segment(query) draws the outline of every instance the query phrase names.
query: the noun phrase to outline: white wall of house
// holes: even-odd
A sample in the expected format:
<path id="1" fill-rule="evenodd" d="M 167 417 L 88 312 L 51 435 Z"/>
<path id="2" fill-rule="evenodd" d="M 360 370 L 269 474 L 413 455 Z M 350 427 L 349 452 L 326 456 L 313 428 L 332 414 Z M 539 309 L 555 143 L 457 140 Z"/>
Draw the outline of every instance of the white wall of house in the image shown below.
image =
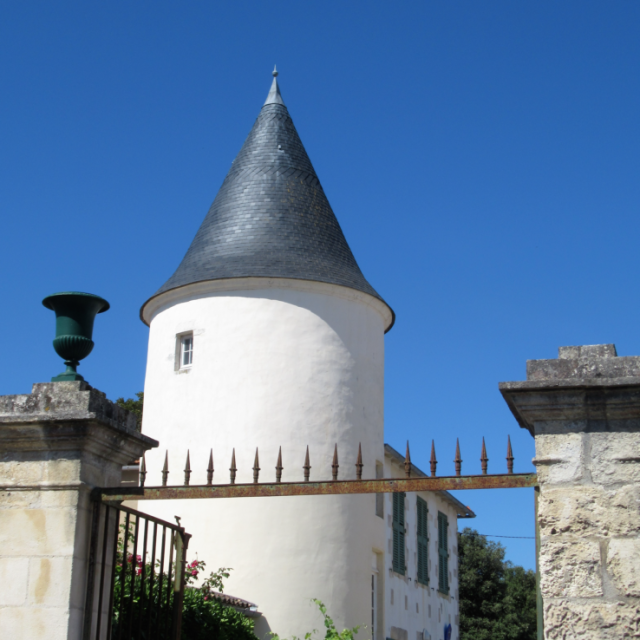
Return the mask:
<path id="1" fill-rule="evenodd" d="M 188 449 L 192 467 L 191 484 L 204 484 L 210 448 L 214 457 L 214 483 L 228 483 L 232 448 L 236 453 L 237 483 L 252 482 L 255 450 L 259 447 L 261 480 L 274 481 L 278 448 L 282 445 L 283 481 L 302 481 L 305 447 L 310 447 L 311 479 L 330 479 L 334 444 L 338 444 L 341 479 L 354 478 L 358 443 L 362 443 L 365 477 L 375 477 L 376 461 L 383 462 L 384 331 L 391 322 L 389 307 L 372 297 L 344 287 L 304 281 L 247 278 L 199 283 L 163 294 L 147 303 L 144 312 L 150 327 L 143 432 L 161 441 L 160 449 L 147 455 L 147 486 L 159 485 L 166 449 L 169 457 L 169 484 L 181 484 Z M 370 623 L 372 550 L 385 551 L 384 520 L 375 516 L 375 495 L 156 502 L 145 504 L 145 510 L 170 521 L 177 514 L 192 537 L 189 555 L 207 561 L 208 568 L 233 567 L 226 591 L 258 604 L 263 615 L 257 630 L 262 634 L 272 630 L 283 637 L 302 636 L 323 623 L 310 598 L 325 600 L 337 625 L 343 627 Z M 193 333 L 193 366 L 181 369 L 176 360 L 176 341 L 187 332 Z"/>
<path id="2" fill-rule="evenodd" d="M 454 499 L 446 492 L 406 493 L 405 504 L 405 555 L 406 573 L 402 575 L 393 570 L 393 494 L 385 494 L 384 502 L 386 533 L 385 558 L 384 570 L 386 581 L 384 589 L 385 635 L 375 639 L 391 638 L 395 640 L 443 640 L 445 623 L 452 626 L 451 640 L 457 640 L 459 636 L 457 521 L 459 510 Z M 427 586 L 417 581 L 417 497 L 422 498 L 428 505 L 428 573 L 429 581 Z M 438 512 L 444 513 L 448 517 L 449 587 L 448 595 L 439 591 L 438 572 Z M 385 458 L 385 477 L 404 477 L 404 467 L 399 460 L 387 454 Z M 425 629 L 431 636 L 423 634 Z"/>

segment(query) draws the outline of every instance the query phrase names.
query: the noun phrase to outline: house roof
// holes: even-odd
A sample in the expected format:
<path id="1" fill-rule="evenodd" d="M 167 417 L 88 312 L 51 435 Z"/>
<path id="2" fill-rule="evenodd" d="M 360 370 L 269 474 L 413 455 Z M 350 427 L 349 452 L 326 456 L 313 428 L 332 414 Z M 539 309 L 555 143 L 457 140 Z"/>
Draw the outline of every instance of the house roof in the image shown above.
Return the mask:
<path id="1" fill-rule="evenodd" d="M 257 610 L 257 605 L 253 603 L 237 597 L 231 595 L 213 591 L 214 592 L 210 592 L 213 599 L 220 601 L 224 605 L 233 607 L 239 609 L 244 609 Z"/>
<path id="2" fill-rule="evenodd" d="M 268 96 L 249 135 L 232 165 L 211 207 L 178 268 L 152 298 L 170 290 L 198 282 L 221 279 L 255 277 L 296 279 L 340 285 L 371 295 L 386 304 L 362 274 L 327 198 L 282 98 L 274 69 L 274 79 Z"/>
<path id="3" fill-rule="evenodd" d="M 476 514 L 469 507 L 465 505 L 447 491 L 435 491 L 439 496 L 453 506 L 457 512 L 458 518 L 475 518 Z M 385 454 L 389 456 L 394 462 L 400 465 L 404 465 L 405 457 L 396 450 L 390 444 L 384 444 Z M 428 475 L 412 463 L 411 466 L 411 472 L 413 476 L 424 477 Z"/>

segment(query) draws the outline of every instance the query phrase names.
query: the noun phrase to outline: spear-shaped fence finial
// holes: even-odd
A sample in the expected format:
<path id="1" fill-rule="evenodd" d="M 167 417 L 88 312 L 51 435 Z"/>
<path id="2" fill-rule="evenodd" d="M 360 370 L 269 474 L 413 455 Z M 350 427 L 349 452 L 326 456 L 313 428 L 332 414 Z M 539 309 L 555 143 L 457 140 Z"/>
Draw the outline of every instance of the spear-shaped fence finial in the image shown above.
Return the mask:
<path id="1" fill-rule="evenodd" d="M 184 482 L 185 486 L 188 486 L 190 482 L 191 469 L 190 464 L 190 454 L 188 449 L 187 454 L 186 463 L 184 471 L 185 476 L 184 477 Z"/>
<path id="2" fill-rule="evenodd" d="M 212 448 L 210 451 L 210 456 L 207 471 L 207 485 L 211 487 L 213 479 L 214 471 L 214 465 L 213 461 Z"/>
<path id="3" fill-rule="evenodd" d="M 140 477 L 139 483 L 141 487 L 144 487 L 147 473 L 146 467 L 146 463 L 144 453 L 141 460 L 140 472 L 139 473 L 139 479 Z"/>
<path id="4" fill-rule="evenodd" d="M 337 481 L 338 477 L 339 466 L 338 457 L 337 442 L 335 445 L 332 466 L 332 479 L 333 481 Z"/>
<path id="5" fill-rule="evenodd" d="M 430 469 L 431 477 L 435 477 L 436 475 L 436 471 L 437 463 L 435 447 L 434 440 L 432 439 L 431 455 L 430 460 Z"/>
<path id="6" fill-rule="evenodd" d="M 237 468 L 236 466 L 235 449 L 234 447 L 232 451 L 231 465 L 229 470 L 230 472 L 230 484 L 235 484 Z"/>
<path id="7" fill-rule="evenodd" d="M 363 463 L 362 454 L 361 443 L 359 443 L 359 445 L 357 459 L 355 466 L 356 466 L 356 475 L 358 480 L 361 480 L 362 478 Z"/>
<path id="8" fill-rule="evenodd" d="M 309 483 L 311 464 L 310 466 L 309 447 L 307 444 L 304 466 L 303 464 L 304 476 L 304 481 Z"/>
<path id="9" fill-rule="evenodd" d="M 276 465 L 276 482 L 279 483 L 281 482 L 282 476 L 283 467 L 282 462 L 282 456 L 281 447 L 280 445 L 279 450 L 278 457 Z"/>
<path id="10" fill-rule="evenodd" d="M 162 486 L 167 486 L 167 481 L 169 473 L 168 458 L 168 450 L 167 450 L 165 455 L 165 459 L 163 468 L 162 473 Z"/>
<path id="11" fill-rule="evenodd" d="M 459 443 L 459 439 L 457 439 L 456 449 L 456 453 L 454 461 L 455 464 L 456 476 L 460 476 L 461 474 L 461 467 L 462 461 L 460 451 Z"/>
<path id="12" fill-rule="evenodd" d="M 260 469 L 259 462 L 259 457 L 258 448 L 256 448 L 256 450 L 253 469 L 253 478 L 254 484 L 258 482 Z"/>
<path id="13" fill-rule="evenodd" d="M 404 462 L 405 476 L 408 478 L 412 477 L 411 476 L 411 469 L 412 465 L 410 455 L 409 441 L 407 441 L 406 450 L 405 460 Z"/>
<path id="14" fill-rule="evenodd" d="M 513 474 L 514 458 L 512 450 L 512 448 L 510 440 L 510 436 L 508 434 L 508 447 L 506 459 L 507 459 L 507 464 L 508 474 Z"/>
<path id="15" fill-rule="evenodd" d="M 488 471 L 488 460 L 484 436 L 482 439 L 481 463 L 482 475 L 486 475 Z"/>

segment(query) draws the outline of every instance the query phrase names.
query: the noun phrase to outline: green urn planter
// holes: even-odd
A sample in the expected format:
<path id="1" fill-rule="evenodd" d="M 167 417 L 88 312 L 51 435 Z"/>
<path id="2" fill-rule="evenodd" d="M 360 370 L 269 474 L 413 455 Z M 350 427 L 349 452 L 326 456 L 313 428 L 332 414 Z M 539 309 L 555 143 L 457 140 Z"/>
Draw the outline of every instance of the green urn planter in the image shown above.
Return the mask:
<path id="1" fill-rule="evenodd" d="M 94 346 L 92 335 L 95 316 L 110 309 L 109 303 L 101 297 L 92 294 L 77 292 L 61 292 L 46 297 L 42 302 L 45 307 L 54 311 L 56 315 L 56 336 L 53 342 L 54 349 L 65 361 L 66 371 L 52 378 L 52 382 L 85 380 L 76 370 L 80 360 L 87 357 L 91 352 Z"/>

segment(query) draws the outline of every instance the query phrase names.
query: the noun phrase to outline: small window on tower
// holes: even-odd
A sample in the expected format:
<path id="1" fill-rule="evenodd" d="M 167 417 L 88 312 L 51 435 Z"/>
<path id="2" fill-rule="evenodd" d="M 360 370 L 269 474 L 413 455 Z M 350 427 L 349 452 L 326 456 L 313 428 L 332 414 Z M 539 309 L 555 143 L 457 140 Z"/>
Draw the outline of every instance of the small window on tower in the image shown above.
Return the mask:
<path id="1" fill-rule="evenodd" d="M 193 361 L 193 332 L 177 335 L 177 348 L 176 369 L 179 370 L 191 368 Z"/>

